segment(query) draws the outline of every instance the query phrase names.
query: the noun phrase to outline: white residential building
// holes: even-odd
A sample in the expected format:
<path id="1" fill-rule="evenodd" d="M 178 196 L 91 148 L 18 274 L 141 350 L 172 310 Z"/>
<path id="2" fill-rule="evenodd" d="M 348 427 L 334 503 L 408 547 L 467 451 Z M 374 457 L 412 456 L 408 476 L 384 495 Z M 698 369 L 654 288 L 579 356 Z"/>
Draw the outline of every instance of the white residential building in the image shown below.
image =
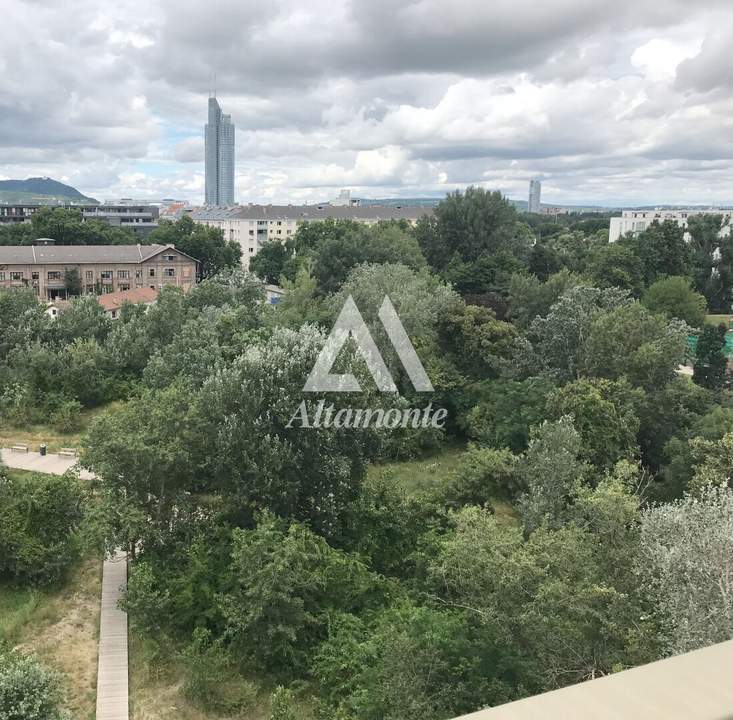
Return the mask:
<path id="1" fill-rule="evenodd" d="M 294 235 L 300 225 L 308 222 L 330 219 L 351 220 L 369 225 L 388 220 L 401 220 L 413 225 L 424 215 L 432 215 L 433 209 L 428 206 L 333 205 L 327 203 L 319 205 L 309 205 L 299 206 L 249 205 L 226 208 L 205 207 L 193 212 L 190 217 L 198 223 L 223 229 L 225 239 L 237 241 L 242 250 L 242 265 L 248 269 L 250 260 L 268 240 L 285 241 Z"/>
<path id="2" fill-rule="evenodd" d="M 610 219 L 609 241 L 614 242 L 629 233 L 638 233 L 648 229 L 655 222 L 662 223 L 666 221 L 672 221 L 685 228 L 687 227 L 689 218 L 699 215 L 706 214 L 723 215 L 729 223 L 733 211 L 713 208 L 707 209 L 664 209 L 642 210 L 623 210 L 621 217 L 614 217 Z M 730 232 L 730 226 L 723 231 L 726 233 Z"/>

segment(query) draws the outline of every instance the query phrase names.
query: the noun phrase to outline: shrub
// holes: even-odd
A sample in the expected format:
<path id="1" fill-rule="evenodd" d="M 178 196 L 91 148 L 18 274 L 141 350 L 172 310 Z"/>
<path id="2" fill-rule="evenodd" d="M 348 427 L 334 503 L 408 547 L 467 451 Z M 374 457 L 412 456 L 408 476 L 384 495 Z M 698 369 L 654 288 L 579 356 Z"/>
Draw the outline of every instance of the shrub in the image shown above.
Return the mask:
<path id="1" fill-rule="evenodd" d="M 23 655 L 15 651 L 4 651 L 0 647 L 0 720 L 64 720 L 68 717 L 61 707 L 62 697 L 58 675 L 42 666 L 35 657 Z"/>
<path id="2" fill-rule="evenodd" d="M 78 480 L 71 475 L 59 476 L 36 474 L 24 478 L 9 477 L 0 475 L 0 578 L 5 577 L 15 581 L 41 584 L 57 581 L 76 556 L 76 534 L 83 517 L 84 490 Z"/>
<path id="3" fill-rule="evenodd" d="M 517 457 L 506 449 L 483 448 L 472 445 L 462 457 L 454 478 L 447 491 L 448 498 L 460 504 L 485 504 L 496 498 L 512 498 L 522 489 L 516 469 Z"/>
<path id="4" fill-rule="evenodd" d="M 267 720 L 296 720 L 297 716 L 296 713 L 294 696 L 292 691 L 279 685 L 272 694 L 271 699 L 271 709 Z"/>
<path id="5" fill-rule="evenodd" d="M 203 628 L 198 628 L 194 631 L 192 640 L 180 654 L 184 667 L 183 695 L 201 708 L 216 709 L 223 712 L 244 711 L 251 711 L 256 703 L 258 688 L 256 684 L 235 676 L 233 672 L 231 659 L 220 637 L 214 640 L 210 631 Z"/>
<path id="6" fill-rule="evenodd" d="M 70 433 L 79 429 L 81 424 L 81 413 L 82 405 L 76 400 L 63 400 L 50 415 L 50 420 L 52 425 L 55 430 L 61 433 Z"/>

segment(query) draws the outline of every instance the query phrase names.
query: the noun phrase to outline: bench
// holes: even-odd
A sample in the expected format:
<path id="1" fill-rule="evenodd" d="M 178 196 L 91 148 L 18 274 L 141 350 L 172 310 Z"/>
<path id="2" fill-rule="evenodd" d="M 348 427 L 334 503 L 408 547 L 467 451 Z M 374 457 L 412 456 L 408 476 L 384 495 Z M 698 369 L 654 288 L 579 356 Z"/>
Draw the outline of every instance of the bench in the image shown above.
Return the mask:
<path id="1" fill-rule="evenodd" d="M 27 453 L 28 451 L 28 446 L 24 444 L 16 444 L 11 447 L 11 451 L 14 452 L 23 452 Z"/>
<path id="2" fill-rule="evenodd" d="M 72 457 L 76 457 L 76 450 L 73 448 L 61 448 L 58 453 L 58 455 L 63 456 Z"/>

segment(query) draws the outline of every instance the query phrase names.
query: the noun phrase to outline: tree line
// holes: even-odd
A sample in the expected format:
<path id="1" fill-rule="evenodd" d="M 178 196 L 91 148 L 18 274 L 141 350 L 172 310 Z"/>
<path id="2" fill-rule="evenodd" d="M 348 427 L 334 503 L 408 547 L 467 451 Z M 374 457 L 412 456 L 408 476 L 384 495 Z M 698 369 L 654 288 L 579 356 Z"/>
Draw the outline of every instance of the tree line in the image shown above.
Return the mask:
<path id="1" fill-rule="evenodd" d="M 538 242 L 531 227 L 499 195 L 475 189 L 452 195 L 415 228 L 395 222 L 366 227 L 347 222 L 308 223 L 285 245 L 268 245 L 251 263 L 260 278 L 228 269 L 204 280 L 186 295 L 167 287 L 149 312 L 128 306 L 113 324 L 82 298 L 53 324 L 22 294 L 0 293 L 0 407 L 5 415 L 41 407 L 56 395 L 85 407 L 123 399 L 91 425 L 81 461 L 98 476 L 82 519 L 61 533 L 100 548 L 126 547 L 132 557 L 126 605 L 132 625 L 184 667 L 184 691 L 193 703 L 222 713 L 245 712 L 257 694 L 272 691 L 272 718 L 314 716 L 336 720 L 437 720 L 605 674 L 731 637 L 731 607 L 733 412 L 720 333 L 706 345 L 700 331 L 695 381 L 676 372 L 715 298 L 730 298 L 718 235 L 713 269 L 703 284 L 698 246 L 666 223 L 610 247 L 596 229 L 581 227 Z M 347 344 L 336 365 L 360 380 L 359 407 L 415 407 L 431 402 L 450 411 L 446 428 L 355 429 L 287 427 L 327 334 L 348 296 L 356 301 L 399 391 L 378 393 L 356 348 Z M 454 472 L 426 471 L 422 491 L 409 493 L 386 474 L 365 472 L 381 460 L 420 458 L 457 443 L 466 445 Z M 435 388 L 431 395 L 415 392 L 377 317 L 384 295 L 389 295 Z M 261 279 L 280 281 L 287 292 L 275 307 L 264 303 Z M 354 403 L 348 394 L 313 393 L 339 408 Z M 7 567 L 2 573 L 24 582 L 40 581 Z"/>

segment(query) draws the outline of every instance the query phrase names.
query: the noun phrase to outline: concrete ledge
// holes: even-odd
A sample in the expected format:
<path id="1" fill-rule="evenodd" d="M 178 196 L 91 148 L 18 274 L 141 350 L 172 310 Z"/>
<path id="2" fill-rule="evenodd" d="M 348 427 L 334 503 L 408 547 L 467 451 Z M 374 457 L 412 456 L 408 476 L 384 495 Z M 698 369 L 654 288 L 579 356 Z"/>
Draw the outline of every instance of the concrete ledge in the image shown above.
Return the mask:
<path id="1" fill-rule="evenodd" d="M 454 720 L 689 720 L 728 720 L 733 717 L 733 684 L 730 679 L 733 665 L 733 640 L 713 646 L 568 687 L 463 716 Z"/>

